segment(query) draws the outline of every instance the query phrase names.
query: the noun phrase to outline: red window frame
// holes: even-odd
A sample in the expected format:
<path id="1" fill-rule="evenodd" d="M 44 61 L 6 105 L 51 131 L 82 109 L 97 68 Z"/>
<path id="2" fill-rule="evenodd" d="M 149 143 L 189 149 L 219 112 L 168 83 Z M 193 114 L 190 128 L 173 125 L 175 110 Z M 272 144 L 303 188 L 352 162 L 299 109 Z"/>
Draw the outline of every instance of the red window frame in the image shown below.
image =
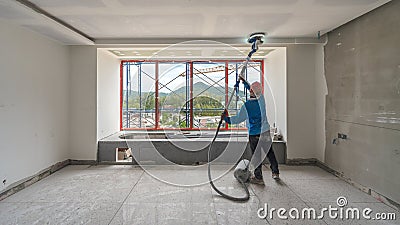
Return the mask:
<path id="1" fill-rule="evenodd" d="M 206 60 L 208 61 L 200 60 L 121 60 L 120 67 L 120 131 L 141 130 L 157 131 L 158 130 L 180 130 L 185 131 L 212 130 L 216 130 L 216 128 L 194 128 L 193 125 L 193 63 L 203 62 L 218 63 L 225 63 L 225 102 L 227 102 L 229 97 L 228 88 L 228 77 L 229 73 L 228 68 L 228 64 L 232 62 L 236 63 L 239 62 L 243 62 L 243 60 Z M 124 128 L 123 125 L 123 75 L 123 64 L 127 62 L 142 62 L 155 63 L 155 127 L 148 128 Z M 158 105 L 159 85 L 158 78 L 159 80 L 159 63 L 168 62 L 173 62 L 171 61 L 181 63 L 189 63 L 190 67 L 190 75 L 189 73 L 190 81 L 190 126 L 187 128 L 165 128 L 159 127 L 159 113 L 160 113 Z M 256 62 L 260 63 L 261 69 L 261 82 L 264 92 L 264 60 L 252 60 L 249 62 Z M 221 127 L 221 130 L 231 130 L 226 122 L 225 127 Z M 242 130 L 246 130 L 246 128 L 239 128 Z"/>

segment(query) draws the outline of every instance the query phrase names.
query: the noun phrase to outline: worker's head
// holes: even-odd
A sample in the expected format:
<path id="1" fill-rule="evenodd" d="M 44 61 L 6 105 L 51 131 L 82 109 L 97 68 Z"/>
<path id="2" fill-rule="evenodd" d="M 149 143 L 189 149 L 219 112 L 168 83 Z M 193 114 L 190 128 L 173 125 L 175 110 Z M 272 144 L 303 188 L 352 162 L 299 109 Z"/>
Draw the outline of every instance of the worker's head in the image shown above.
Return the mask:
<path id="1" fill-rule="evenodd" d="M 257 82 L 253 82 L 250 87 L 250 96 L 253 97 L 259 97 L 262 93 L 262 87 L 261 83 L 256 81 Z"/>

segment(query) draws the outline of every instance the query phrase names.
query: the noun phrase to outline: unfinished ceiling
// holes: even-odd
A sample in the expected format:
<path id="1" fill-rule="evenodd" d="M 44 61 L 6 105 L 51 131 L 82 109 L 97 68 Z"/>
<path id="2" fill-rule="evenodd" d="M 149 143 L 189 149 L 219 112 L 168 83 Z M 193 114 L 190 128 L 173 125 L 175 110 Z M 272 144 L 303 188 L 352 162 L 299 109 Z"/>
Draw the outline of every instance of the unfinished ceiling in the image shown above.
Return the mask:
<path id="1" fill-rule="evenodd" d="M 81 37 L 94 41 L 109 39 L 178 38 L 202 39 L 209 38 L 240 38 L 257 31 L 267 32 L 269 37 L 276 38 L 316 37 L 319 30 L 323 34 L 355 18 L 390 1 L 388 0 L 255 0 L 251 1 L 235 0 L 204 0 L 200 1 L 188 0 L 148 0 L 144 1 L 132 0 L 33 0 L 30 1 L 22 0 L 14 1 L 0 0 L 0 19 L 10 20 L 23 25 L 67 44 L 75 43 L 65 40 L 65 34 L 59 32 L 60 28 L 54 28 L 55 24 L 67 26 L 67 30 L 77 33 Z M 49 20 L 53 20 L 53 24 L 42 24 L 44 16 Z"/>
<path id="2" fill-rule="evenodd" d="M 248 48 L 241 47 L 237 48 L 229 47 L 209 47 L 204 45 L 202 46 L 190 46 L 170 47 L 162 49 L 155 47 L 147 47 L 125 48 L 116 48 L 106 49 L 112 54 L 121 59 L 139 59 L 154 60 L 168 58 L 172 58 L 177 59 L 181 58 L 188 59 L 234 59 L 236 58 L 241 59 L 245 58 L 250 50 L 249 46 Z M 269 47 L 260 47 L 258 51 L 254 54 L 252 58 L 264 58 L 271 52 L 275 50 L 275 48 Z"/>

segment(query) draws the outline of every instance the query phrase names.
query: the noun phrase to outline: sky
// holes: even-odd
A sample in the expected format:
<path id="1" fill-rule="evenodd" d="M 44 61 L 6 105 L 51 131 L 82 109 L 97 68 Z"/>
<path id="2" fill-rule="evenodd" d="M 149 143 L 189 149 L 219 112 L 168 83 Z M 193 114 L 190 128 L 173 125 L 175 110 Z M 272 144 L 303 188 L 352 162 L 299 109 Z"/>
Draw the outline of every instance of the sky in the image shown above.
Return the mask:
<path id="1" fill-rule="evenodd" d="M 186 85 L 186 80 L 185 76 L 181 76 L 176 78 L 179 74 L 185 73 L 186 69 L 186 63 L 159 63 L 159 72 L 160 92 L 169 93 L 173 90 L 176 90 Z M 155 92 L 155 64 L 141 64 L 142 78 L 142 92 Z M 225 71 L 219 71 L 221 72 L 216 72 L 194 75 L 193 83 L 202 82 L 206 84 L 214 84 L 214 86 L 218 86 L 217 84 L 224 86 L 224 80 L 221 81 L 221 77 L 223 79 L 225 75 Z M 131 66 L 131 74 L 132 80 L 131 89 L 137 92 L 139 84 L 138 79 L 139 66 Z M 224 65 L 224 63 L 194 63 L 194 73 L 202 69 L 215 67 L 219 65 Z M 250 83 L 259 80 L 259 70 L 249 67 L 247 76 Z M 236 77 L 236 73 L 230 71 L 229 76 L 228 85 L 234 87 Z M 126 69 L 124 69 L 124 83 L 123 85 L 125 91 L 126 89 Z M 162 86 L 161 84 L 168 84 L 168 88 Z M 207 77 L 203 76 L 206 75 Z M 177 78 L 174 80 L 172 79 Z"/>

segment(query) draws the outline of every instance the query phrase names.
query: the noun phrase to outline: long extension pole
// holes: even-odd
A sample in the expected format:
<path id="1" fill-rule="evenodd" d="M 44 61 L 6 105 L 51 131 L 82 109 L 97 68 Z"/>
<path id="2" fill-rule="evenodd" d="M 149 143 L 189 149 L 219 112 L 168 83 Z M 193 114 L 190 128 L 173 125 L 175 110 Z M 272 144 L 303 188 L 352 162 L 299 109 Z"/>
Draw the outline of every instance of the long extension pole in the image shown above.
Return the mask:
<path id="1" fill-rule="evenodd" d="M 241 202 L 248 201 L 250 197 L 250 194 L 248 189 L 244 181 L 239 180 L 239 181 L 242 185 L 246 193 L 246 196 L 242 197 L 236 197 L 226 194 L 221 191 L 214 185 L 211 174 L 211 153 L 212 147 L 218 135 L 223 119 L 222 115 L 215 134 L 215 135 L 212 141 L 209 146 L 208 155 L 208 175 L 209 181 L 213 189 L 224 198 L 234 201 L 239 201 Z M 244 79 L 244 74 L 247 68 L 247 66 L 252 56 L 258 49 L 258 44 L 262 43 L 261 36 L 262 38 L 265 34 L 260 33 L 256 33 L 255 36 L 250 38 L 249 41 L 252 45 L 252 49 L 249 53 L 243 66 L 239 76 L 238 77 L 236 83 L 240 82 L 240 79 Z M 232 93 L 228 101 L 225 105 L 225 108 L 223 114 L 225 113 L 229 106 L 236 91 L 237 91 L 237 87 Z"/>

